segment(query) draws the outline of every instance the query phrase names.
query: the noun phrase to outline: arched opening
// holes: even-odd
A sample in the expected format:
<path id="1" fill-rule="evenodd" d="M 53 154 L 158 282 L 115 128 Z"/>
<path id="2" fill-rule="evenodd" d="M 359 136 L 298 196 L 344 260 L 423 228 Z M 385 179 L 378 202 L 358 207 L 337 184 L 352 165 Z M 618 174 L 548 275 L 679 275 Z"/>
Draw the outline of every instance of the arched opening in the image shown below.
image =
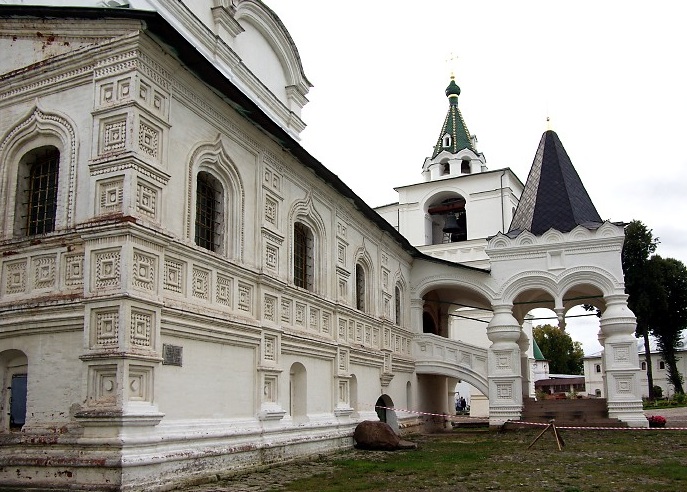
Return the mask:
<path id="1" fill-rule="evenodd" d="M 409 380 L 406 384 L 406 408 L 412 411 L 414 404 L 412 390 L 412 386 L 410 381 Z"/>
<path id="2" fill-rule="evenodd" d="M 432 244 L 440 244 L 463 241 L 467 240 L 467 228 L 466 201 L 462 196 L 455 194 L 450 194 L 449 196 L 443 195 L 429 205 L 428 211 L 432 224 Z"/>
<path id="3" fill-rule="evenodd" d="M 399 429 L 398 422 L 395 410 L 393 410 L 394 406 L 392 399 L 387 395 L 383 393 L 378 399 L 375 405 L 375 410 L 380 421 L 385 422 L 397 433 Z"/>
<path id="4" fill-rule="evenodd" d="M 294 236 L 293 259 L 294 270 L 293 274 L 294 284 L 299 287 L 312 291 L 314 286 L 314 238 L 311 228 L 300 222 L 294 222 Z"/>
<path id="5" fill-rule="evenodd" d="M 18 166 L 19 170 L 15 209 L 15 236 L 32 236 L 50 233 L 55 230 L 57 209 L 57 200 L 60 153 L 55 146 L 44 146 L 32 150 L 25 154 L 21 159 Z"/>
<path id="6" fill-rule="evenodd" d="M 223 188 L 220 182 L 208 172 L 199 172 L 197 176 L 196 191 L 195 243 L 202 248 L 218 253 L 223 253 L 222 249 L 224 230 L 224 205 Z"/>
<path id="7" fill-rule="evenodd" d="M 3 422 L 1 427 L 2 431 L 13 430 L 19 431 L 26 422 L 27 408 L 28 380 L 28 360 L 25 354 L 18 350 L 8 350 L 0 353 L 0 367 L 1 375 L 0 382 L 2 383 L 0 407 L 0 422 Z"/>
<path id="8" fill-rule="evenodd" d="M 366 282 L 366 274 L 365 269 L 362 264 L 358 263 L 355 268 L 355 294 L 356 308 L 361 311 L 365 312 L 367 307 L 366 296 L 367 289 Z"/>
<path id="9" fill-rule="evenodd" d="M 429 312 L 425 311 L 423 314 L 423 333 L 439 334 L 438 333 L 437 327 L 433 317 Z"/>
<path id="10" fill-rule="evenodd" d="M 462 159 L 464 160 L 461 160 L 461 174 L 471 174 L 470 160 L 466 159 Z"/>
<path id="11" fill-rule="evenodd" d="M 296 362 L 291 365 L 290 372 L 290 396 L 289 411 L 293 420 L 305 420 L 307 417 L 307 371 L 303 364 Z"/>

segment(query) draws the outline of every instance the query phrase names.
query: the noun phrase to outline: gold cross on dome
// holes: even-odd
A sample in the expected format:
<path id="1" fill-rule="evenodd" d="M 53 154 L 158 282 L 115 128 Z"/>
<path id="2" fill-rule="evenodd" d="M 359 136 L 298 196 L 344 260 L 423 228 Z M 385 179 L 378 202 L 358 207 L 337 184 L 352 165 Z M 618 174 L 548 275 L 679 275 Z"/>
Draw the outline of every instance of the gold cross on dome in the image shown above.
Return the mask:
<path id="1" fill-rule="evenodd" d="M 459 56 L 450 51 L 449 57 L 445 60 L 449 68 L 451 77 L 455 77 L 455 74 L 456 70 L 455 70 Z"/>

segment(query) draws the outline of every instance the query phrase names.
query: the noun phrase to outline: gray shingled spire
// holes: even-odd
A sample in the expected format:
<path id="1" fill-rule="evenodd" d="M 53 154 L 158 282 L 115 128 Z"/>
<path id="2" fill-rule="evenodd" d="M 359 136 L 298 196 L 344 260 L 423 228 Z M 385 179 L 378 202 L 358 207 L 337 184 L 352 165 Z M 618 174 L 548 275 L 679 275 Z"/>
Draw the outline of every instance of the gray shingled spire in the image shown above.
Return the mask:
<path id="1" fill-rule="evenodd" d="M 603 222 L 600 217 L 555 131 L 548 130 L 543 134 L 520 201 L 509 230 L 509 235 L 516 235 L 523 231 L 527 230 L 536 235 L 540 235 L 551 229 L 567 233 L 579 225 L 595 229 Z"/>

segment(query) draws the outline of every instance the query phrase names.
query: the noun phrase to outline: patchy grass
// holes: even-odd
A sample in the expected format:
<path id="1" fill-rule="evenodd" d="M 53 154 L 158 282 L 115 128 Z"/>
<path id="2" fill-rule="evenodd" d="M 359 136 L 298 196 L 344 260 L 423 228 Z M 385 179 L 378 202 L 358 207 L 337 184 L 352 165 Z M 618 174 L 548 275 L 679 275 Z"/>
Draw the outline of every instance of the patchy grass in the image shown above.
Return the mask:
<path id="1" fill-rule="evenodd" d="M 389 452 L 347 451 L 322 460 L 326 471 L 282 484 L 278 490 L 331 492 L 366 491 L 498 491 L 527 490 L 571 492 L 591 491 L 614 492 L 642 490 L 661 491 L 687 490 L 687 433 L 680 431 L 606 431 L 590 430 L 560 431 L 567 445 L 559 452 L 552 433 L 547 432 L 531 449 L 527 449 L 541 430 L 537 428 L 500 433 L 477 430 L 465 430 L 442 434 L 415 436 L 409 439 L 419 444 L 419 450 Z"/>

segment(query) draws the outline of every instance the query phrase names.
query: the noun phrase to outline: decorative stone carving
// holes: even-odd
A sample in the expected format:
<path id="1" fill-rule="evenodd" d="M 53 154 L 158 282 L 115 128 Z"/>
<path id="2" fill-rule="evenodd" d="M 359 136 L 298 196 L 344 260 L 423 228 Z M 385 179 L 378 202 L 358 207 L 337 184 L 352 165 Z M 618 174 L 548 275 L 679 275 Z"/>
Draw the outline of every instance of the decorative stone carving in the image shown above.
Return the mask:
<path id="1" fill-rule="evenodd" d="M 192 296 L 198 299 L 209 300 L 209 292 L 210 272 L 206 270 L 195 267 L 193 269 L 193 273 Z"/>
<path id="2" fill-rule="evenodd" d="M 216 302 L 223 305 L 232 308 L 233 279 L 229 277 L 224 276 L 218 274 L 216 284 Z"/>
<path id="3" fill-rule="evenodd" d="M 127 123 L 126 115 L 122 115 L 112 120 L 102 122 L 100 154 L 104 154 L 124 150 L 126 147 Z"/>
<path id="4" fill-rule="evenodd" d="M 73 254 L 71 255 L 65 255 L 65 285 L 68 287 L 73 287 L 83 285 L 84 277 L 83 269 L 84 259 L 84 254 Z"/>
<path id="5" fill-rule="evenodd" d="M 41 257 L 33 258 L 32 260 L 34 272 L 34 283 L 33 285 L 34 289 L 45 289 L 54 288 L 56 284 L 56 256 L 43 256 Z"/>
<path id="6" fill-rule="evenodd" d="M 320 311 L 316 308 L 310 307 L 309 314 L 309 329 L 317 332 L 319 331 Z"/>
<path id="7" fill-rule="evenodd" d="M 9 295 L 23 293 L 27 291 L 27 280 L 26 275 L 27 263 L 26 259 L 22 259 L 22 260 L 10 262 L 6 262 L 3 269 L 4 285 L 4 294 Z"/>
<path id="8" fill-rule="evenodd" d="M 158 220 L 157 213 L 158 190 L 159 189 L 142 180 L 138 180 L 137 184 L 136 201 L 136 206 L 138 213 L 151 219 Z"/>
<path id="9" fill-rule="evenodd" d="M 123 196 L 124 181 L 122 177 L 115 179 L 105 180 L 98 182 L 98 193 L 99 197 L 98 204 L 98 214 L 108 214 L 122 212 Z"/>
<path id="10" fill-rule="evenodd" d="M 272 270 L 276 270 L 278 265 L 278 247 L 272 244 L 267 243 L 265 247 L 265 266 Z"/>
<path id="11" fill-rule="evenodd" d="M 251 313 L 253 312 L 252 303 L 252 286 L 245 284 L 239 283 L 238 292 L 238 309 L 244 311 Z"/>
<path id="12" fill-rule="evenodd" d="M 276 322 L 276 312 L 277 298 L 271 295 L 265 294 L 264 299 L 264 310 L 263 315 L 265 320 Z"/>
<path id="13" fill-rule="evenodd" d="M 185 263 L 183 262 L 172 259 L 165 259 L 164 270 L 164 277 L 163 288 L 168 291 L 179 293 L 184 293 L 185 277 Z"/>
<path id="14" fill-rule="evenodd" d="M 329 313 L 323 312 L 322 315 L 322 320 L 321 329 L 322 333 L 326 334 L 330 334 L 331 332 L 331 316 Z"/>
<path id="15" fill-rule="evenodd" d="M 139 149 L 146 155 L 158 161 L 160 157 L 160 135 L 161 131 L 150 123 L 142 119 L 139 123 L 138 142 Z"/>
<path id="16" fill-rule="evenodd" d="M 93 311 L 93 315 L 95 327 L 94 339 L 95 345 L 102 346 L 116 346 L 119 342 L 119 312 L 115 309 L 108 310 Z"/>
<path id="17" fill-rule="evenodd" d="M 157 258 L 138 251 L 134 251 L 133 260 L 133 286 L 144 290 L 151 291 L 156 290 L 156 284 Z"/>
<path id="18" fill-rule="evenodd" d="M 136 310 L 132 310 L 131 316 L 130 339 L 131 346 L 144 347 L 148 348 L 152 346 L 152 338 L 153 316 L 151 313 Z"/>
<path id="19" fill-rule="evenodd" d="M 277 361 L 278 345 L 278 337 L 271 335 L 265 335 L 263 338 L 263 361 L 275 362 Z"/>
<path id="20" fill-rule="evenodd" d="M 278 205 L 277 201 L 269 197 L 265 197 L 265 220 L 269 223 L 276 226 L 278 223 Z"/>
<path id="21" fill-rule="evenodd" d="M 104 252 L 97 252 L 94 254 L 95 258 L 95 273 L 94 286 L 96 290 L 103 289 L 117 288 L 120 287 L 120 269 L 121 255 L 119 250 L 111 250 Z"/>
<path id="22" fill-rule="evenodd" d="M 300 303 L 296 303 L 295 318 L 295 324 L 296 324 L 303 327 L 305 326 L 305 313 L 306 307 L 305 305 Z"/>

